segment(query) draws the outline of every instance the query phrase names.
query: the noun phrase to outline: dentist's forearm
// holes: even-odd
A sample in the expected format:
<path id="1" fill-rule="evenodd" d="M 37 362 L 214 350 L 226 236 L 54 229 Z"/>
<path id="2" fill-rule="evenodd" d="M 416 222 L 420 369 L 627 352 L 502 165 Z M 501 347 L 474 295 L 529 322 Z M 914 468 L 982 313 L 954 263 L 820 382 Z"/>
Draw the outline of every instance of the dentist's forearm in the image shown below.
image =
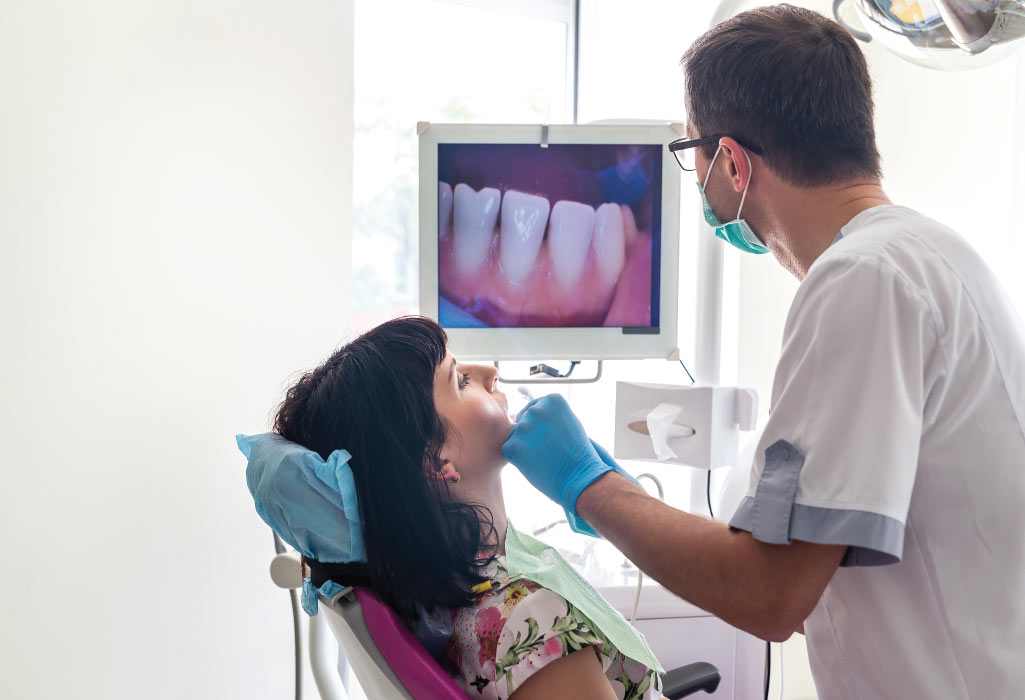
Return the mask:
<path id="1" fill-rule="evenodd" d="M 650 497 L 639 487 L 615 473 L 607 473 L 582 492 L 575 506 L 578 513 L 640 568 L 672 592 L 729 623 L 763 639 L 781 641 L 789 637 L 812 611 L 843 555 L 845 547 L 795 541 L 789 545 L 770 545 L 754 540 L 748 532 L 731 530 L 728 525 L 680 511 Z"/>

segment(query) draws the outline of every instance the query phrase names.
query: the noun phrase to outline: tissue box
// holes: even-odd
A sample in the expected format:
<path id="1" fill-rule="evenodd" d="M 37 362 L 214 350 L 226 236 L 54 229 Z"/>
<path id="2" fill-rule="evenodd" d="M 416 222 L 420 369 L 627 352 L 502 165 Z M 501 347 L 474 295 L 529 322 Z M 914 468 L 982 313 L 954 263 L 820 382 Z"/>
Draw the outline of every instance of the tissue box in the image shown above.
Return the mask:
<path id="1" fill-rule="evenodd" d="M 616 397 L 614 457 L 620 459 L 676 464 L 708 469 L 737 465 L 738 459 L 739 431 L 754 429 L 757 415 L 757 394 L 753 389 L 717 386 L 688 386 L 624 382 L 617 382 Z"/>

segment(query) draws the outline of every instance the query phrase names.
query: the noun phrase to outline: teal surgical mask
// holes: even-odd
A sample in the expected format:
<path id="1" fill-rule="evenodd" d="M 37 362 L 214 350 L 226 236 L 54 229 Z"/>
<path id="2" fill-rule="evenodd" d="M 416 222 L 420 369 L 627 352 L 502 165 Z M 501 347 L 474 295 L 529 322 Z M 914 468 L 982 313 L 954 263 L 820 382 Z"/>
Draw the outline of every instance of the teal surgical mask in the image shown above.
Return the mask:
<path id="1" fill-rule="evenodd" d="M 768 248 L 763 245 L 745 220 L 740 217 L 751 180 L 750 176 L 744 191 L 737 217 L 724 225 L 712 210 L 706 196 L 705 189 L 709 178 L 713 170 L 714 163 L 721 150 L 721 144 L 716 152 L 710 165 L 704 183 L 697 183 L 702 198 L 704 218 L 708 224 L 714 228 L 716 236 L 742 251 L 754 254 L 764 254 L 769 252 Z M 748 156 L 749 167 L 751 161 Z"/>

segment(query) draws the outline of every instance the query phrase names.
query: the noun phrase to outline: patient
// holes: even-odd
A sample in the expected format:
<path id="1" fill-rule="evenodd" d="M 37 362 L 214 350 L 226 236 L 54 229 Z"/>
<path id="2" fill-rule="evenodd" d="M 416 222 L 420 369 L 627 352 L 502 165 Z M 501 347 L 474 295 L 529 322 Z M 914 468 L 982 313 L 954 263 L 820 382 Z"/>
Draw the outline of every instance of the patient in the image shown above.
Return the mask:
<path id="1" fill-rule="evenodd" d="M 304 375 L 289 391 L 275 418 L 274 431 L 326 457 L 337 449 L 348 449 L 362 522 L 367 564 L 327 564 L 304 558 L 316 586 L 328 581 L 367 584 L 413 628 L 425 611 L 441 611 L 453 621 L 453 632 L 438 659 L 470 697 L 528 699 L 537 698 L 660 699 L 657 675 L 643 664 L 624 657 L 580 611 L 555 592 L 524 580 L 478 595 L 470 591 L 476 584 L 503 577 L 507 520 L 500 475 L 505 463 L 500 450 L 511 427 L 505 395 L 496 390 L 496 369 L 461 363 L 447 352 L 445 332 L 434 322 L 419 316 L 388 321 L 339 349 L 321 366 Z"/>

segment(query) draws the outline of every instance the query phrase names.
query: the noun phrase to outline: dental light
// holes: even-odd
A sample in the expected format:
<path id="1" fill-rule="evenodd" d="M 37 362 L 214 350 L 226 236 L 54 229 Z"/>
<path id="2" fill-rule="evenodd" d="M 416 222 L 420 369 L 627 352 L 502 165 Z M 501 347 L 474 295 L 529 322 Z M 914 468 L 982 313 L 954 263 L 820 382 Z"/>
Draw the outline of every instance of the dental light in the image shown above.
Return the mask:
<path id="1" fill-rule="evenodd" d="M 1025 45 L 1025 0 L 853 0 L 856 13 L 867 32 L 859 31 L 844 23 L 839 10 L 844 0 L 834 0 L 834 15 L 857 39 L 867 42 L 876 39 L 898 56 L 918 65 L 939 70 L 963 70 L 989 65 L 1006 57 Z"/>

